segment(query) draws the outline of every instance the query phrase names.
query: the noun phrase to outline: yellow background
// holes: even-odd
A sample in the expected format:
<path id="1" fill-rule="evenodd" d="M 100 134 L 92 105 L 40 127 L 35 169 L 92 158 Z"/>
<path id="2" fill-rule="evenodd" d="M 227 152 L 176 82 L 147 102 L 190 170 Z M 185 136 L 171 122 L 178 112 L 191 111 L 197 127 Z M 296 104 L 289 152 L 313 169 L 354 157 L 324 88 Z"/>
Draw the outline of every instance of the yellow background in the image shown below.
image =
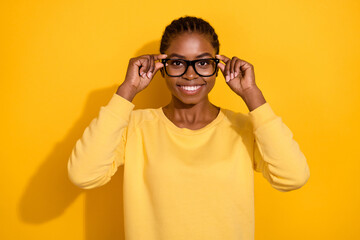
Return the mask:
<path id="1" fill-rule="evenodd" d="M 255 178 L 256 240 L 275 239 L 360 239 L 360 183 L 358 175 L 360 166 L 358 144 L 359 125 L 360 55 L 360 2 L 356 0 L 315 0 L 292 1 L 287 0 L 235 1 L 222 0 L 192 1 L 119 1 L 112 0 L 96 1 L 62 0 L 46 1 L 0 1 L 0 67 L 1 93 L 0 156 L 1 162 L 0 239 L 122 239 L 122 223 L 121 174 L 116 174 L 111 182 L 101 188 L 85 191 L 78 189 L 68 181 L 66 166 L 72 147 L 101 106 L 106 104 L 124 78 L 129 58 L 142 54 L 158 52 L 160 38 L 165 27 L 174 19 L 187 14 L 202 17 L 210 22 L 218 33 L 221 45 L 220 53 L 230 56 L 238 56 L 254 65 L 257 84 L 274 110 L 290 128 L 308 160 L 312 177 L 302 189 L 286 193 L 277 192 L 258 172 Z M 160 107 L 170 100 L 169 91 L 158 73 L 150 86 L 134 99 L 137 108 Z M 220 75 L 210 97 L 215 104 L 237 111 L 247 112 L 245 104 L 225 83 Z"/>

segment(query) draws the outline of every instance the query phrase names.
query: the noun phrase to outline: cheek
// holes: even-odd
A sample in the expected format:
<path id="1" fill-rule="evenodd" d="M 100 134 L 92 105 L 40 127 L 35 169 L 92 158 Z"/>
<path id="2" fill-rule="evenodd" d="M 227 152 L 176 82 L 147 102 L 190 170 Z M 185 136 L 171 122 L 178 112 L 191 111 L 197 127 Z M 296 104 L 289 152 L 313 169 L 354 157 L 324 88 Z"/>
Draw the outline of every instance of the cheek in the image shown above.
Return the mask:
<path id="1" fill-rule="evenodd" d="M 170 79 L 166 77 L 164 78 L 167 86 L 170 91 L 176 87 L 174 81 L 173 81 Z"/>
<path id="2" fill-rule="evenodd" d="M 215 83 L 215 78 L 207 81 L 206 80 L 207 84 L 207 88 L 209 89 L 209 91 L 214 87 Z"/>

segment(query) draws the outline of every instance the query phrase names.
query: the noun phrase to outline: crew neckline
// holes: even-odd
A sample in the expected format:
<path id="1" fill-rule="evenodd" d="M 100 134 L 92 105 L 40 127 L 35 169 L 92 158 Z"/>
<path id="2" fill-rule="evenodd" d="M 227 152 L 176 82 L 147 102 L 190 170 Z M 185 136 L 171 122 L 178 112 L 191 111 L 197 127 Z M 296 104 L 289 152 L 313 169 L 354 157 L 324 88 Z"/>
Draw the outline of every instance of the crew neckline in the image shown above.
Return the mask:
<path id="1" fill-rule="evenodd" d="M 156 110 L 160 118 L 165 124 L 167 126 L 176 132 L 182 134 L 189 135 L 193 135 L 202 133 L 206 131 L 219 123 L 223 119 L 225 115 L 223 111 L 224 111 L 224 109 L 220 107 L 220 110 L 216 118 L 211 122 L 205 126 L 199 129 L 194 130 L 186 128 L 181 128 L 177 126 L 167 117 L 163 111 L 162 107 L 158 108 Z"/>

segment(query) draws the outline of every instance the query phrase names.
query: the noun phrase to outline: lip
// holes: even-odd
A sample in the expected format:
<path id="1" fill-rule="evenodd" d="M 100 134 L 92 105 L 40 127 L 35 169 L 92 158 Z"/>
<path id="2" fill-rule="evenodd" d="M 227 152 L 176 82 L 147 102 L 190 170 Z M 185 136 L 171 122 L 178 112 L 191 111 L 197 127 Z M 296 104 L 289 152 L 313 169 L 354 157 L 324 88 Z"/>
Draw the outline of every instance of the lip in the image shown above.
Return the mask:
<path id="1" fill-rule="evenodd" d="M 182 93 L 186 95 L 195 95 L 199 93 L 204 87 L 205 84 L 194 84 L 190 85 L 176 85 L 177 87 L 180 91 Z M 193 91 L 186 90 L 180 86 L 200 86 L 197 90 Z"/>
<path id="2" fill-rule="evenodd" d="M 178 83 L 175 85 L 180 86 L 200 86 L 205 85 L 205 83 L 193 84 L 180 84 Z"/>

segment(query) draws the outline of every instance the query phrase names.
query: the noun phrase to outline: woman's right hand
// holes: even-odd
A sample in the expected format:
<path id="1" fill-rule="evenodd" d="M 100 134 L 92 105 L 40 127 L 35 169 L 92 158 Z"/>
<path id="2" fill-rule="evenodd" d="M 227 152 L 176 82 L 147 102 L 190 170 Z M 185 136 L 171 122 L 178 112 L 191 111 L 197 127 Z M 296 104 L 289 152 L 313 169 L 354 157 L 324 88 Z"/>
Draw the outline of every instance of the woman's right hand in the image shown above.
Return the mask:
<path id="1" fill-rule="evenodd" d="M 165 54 L 155 54 L 151 55 L 144 55 L 134 58 L 130 59 L 125 79 L 123 83 L 118 87 L 117 94 L 121 96 L 130 101 L 132 101 L 135 95 L 147 87 L 151 81 L 156 72 L 163 67 L 163 63 L 155 61 L 159 60 L 164 59 L 168 56 Z"/>

